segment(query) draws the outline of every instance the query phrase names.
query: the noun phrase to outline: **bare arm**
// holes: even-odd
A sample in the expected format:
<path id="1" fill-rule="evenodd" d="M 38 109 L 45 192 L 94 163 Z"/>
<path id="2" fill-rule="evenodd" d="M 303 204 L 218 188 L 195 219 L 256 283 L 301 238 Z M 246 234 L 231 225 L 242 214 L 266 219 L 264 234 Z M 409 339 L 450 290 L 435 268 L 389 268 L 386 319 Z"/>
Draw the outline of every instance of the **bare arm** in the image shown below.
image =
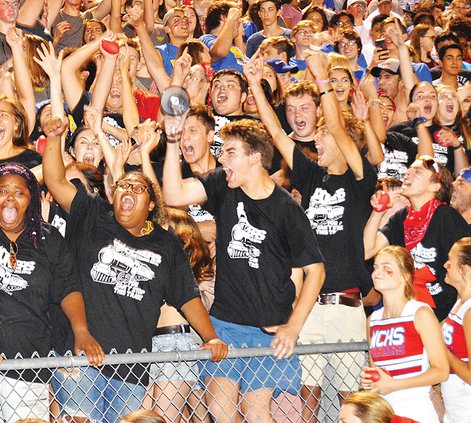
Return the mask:
<path id="1" fill-rule="evenodd" d="M 84 351 L 91 365 L 96 366 L 101 365 L 105 355 L 100 345 L 90 334 L 86 320 L 85 307 L 82 295 L 80 292 L 72 292 L 63 299 L 61 303 L 61 307 L 68 319 L 71 325 L 75 340 L 75 354 L 79 355 L 81 351 Z"/>
<path id="2" fill-rule="evenodd" d="M 379 227 L 383 216 L 386 211 L 378 212 L 373 210 L 365 226 L 364 231 L 364 238 L 365 260 L 369 259 L 375 256 L 377 252 L 389 245 L 387 238 L 379 231 Z M 373 208 L 379 204 L 378 201 L 382 191 L 379 191 L 373 195 L 371 201 Z"/>
<path id="3" fill-rule="evenodd" d="M 300 332 L 317 299 L 325 278 L 325 271 L 323 263 L 315 263 L 303 267 L 305 277 L 303 285 L 297 301 L 292 313 L 287 323 L 283 325 L 279 326 L 272 344 L 275 349 L 274 355 L 279 359 L 290 356 L 293 352 Z"/>
<path id="4" fill-rule="evenodd" d="M 241 15 L 241 10 L 238 8 L 230 8 L 222 28 L 210 50 L 210 54 L 213 62 L 217 62 L 227 56 L 233 44 L 233 29 Z"/>
<path id="5" fill-rule="evenodd" d="M 181 129 L 176 129 L 173 136 L 171 135 L 167 145 L 163 171 L 163 194 L 165 202 L 169 205 L 175 207 L 182 207 L 191 204 L 201 203 L 207 199 L 206 192 L 201 182 L 195 178 L 190 178 L 182 179 L 181 168 L 179 161 L 179 138 L 181 133 Z M 165 121 L 165 128 L 167 135 L 172 133 L 172 128 L 181 128 L 184 123 L 179 123 L 176 118 L 173 123 L 170 118 L 166 116 Z"/>
<path id="6" fill-rule="evenodd" d="M 376 382 L 370 384 L 373 392 L 384 394 L 415 387 L 430 386 L 447 380 L 449 373 L 449 367 L 447 359 L 446 349 L 438 321 L 431 310 L 426 307 L 422 307 L 416 313 L 414 321 L 414 325 L 417 331 L 420 335 L 429 359 L 430 367 L 425 372 L 413 377 L 397 379 L 390 376 L 382 372 L 380 379 Z"/>
<path id="7" fill-rule="evenodd" d="M 374 78 L 371 74 L 367 74 L 363 79 L 360 86 L 361 90 L 365 96 L 368 101 L 369 111 L 369 119 L 378 139 L 381 144 L 386 140 L 386 129 L 382 117 L 381 109 Z"/>
<path id="8" fill-rule="evenodd" d="M 130 79 L 129 72 L 130 55 L 129 55 L 126 46 L 125 51 L 125 58 L 121 57 L 120 62 L 120 71 L 122 79 L 123 112 L 123 119 L 126 130 L 129 136 L 134 129 L 139 125 L 139 114 L 136 102 L 133 95 L 132 84 Z"/>
<path id="9" fill-rule="evenodd" d="M 276 147 L 290 168 L 292 169 L 293 165 L 293 152 L 296 145 L 292 139 L 288 137 L 281 127 L 275 112 L 269 103 L 264 93 L 261 85 L 261 81 L 263 73 L 263 59 L 256 53 L 248 63 L 244 67 L 244 73 L 248 80 L 250 86 L 262 121 L 272 138 Z"/>
<path id="10" fill-rule="evenodd" d="M 166 73 L 160 53 L 158 52 L 153 44 L 143 19 L 142 10 L 133 7 L 128 13 L 128 17 L 127 21 L 133 26 L 140 40 L 142 53 L 145 59 L 148 72 L 155 82 L 160 92 L 161 92 L 169 85 L 170 79 Z"/>
<path id="11" fill-rule="evenodd" d="M 208 313 L 203 304 L 200 298 L 194 298 L 183 305 L 181 308 L 186 318 L 192 327 L 196 330 L 203 340 L 205 342 L 200 349 L 210 350 L 212 353 L 212 361 L 219 361 L 226 357 L 228 352 L 228 348 L 226 344 L 218 338 L 210 319 Z"/>
<path id="12" fill-rule="evenodd" d="M 111 1 L 113 0 L 102 0 L 95 8 L 89 9 L 92 14 L 94 19 L 101 20 L 107 16 L 111 11 Z"/>
<path id="13" fill-rule="evenodd" d="M 447 349 L 447 355 L 450 366 L 451 371 L 455 373 L 464 381 L 468 384 L 471 384 L 471 314 L 468 310 L 465 315 L 463 321 L 463 327 L 467 350 L 468 352 L 468 363 L 460 359 Z"/>
<path id="14" fill-rule="evenodd" d="M 34 26 L 37 20 L 41 13 L 42 9 L 44 5 L 44 0 L 26 0 L 21 7 L 18 14 L 17 21 L 19 24 L 30 27 Z"/>
<path id="15" fill-rule="evenodd" d="M 154 171 L 150 158 L 150 154 L 157 146 L 160 140 L 161 131 L 160 130 L 156 132 L 156 123 L 148 119 L 138 127 L 135 137 L 139 145 L 139 152 L 141 159 L 142 172 L 151 179 L 152 183 L 157 184 L 159 183 Z"/>
<path id="16" fill-rule="evenodd" d="M 123 32 L 121 19 L 121 0 L 111 0 L 111 6 L 110 23 L 109 21 L 110 26 L 110 30 L 114 32 L 115 33 L 121 33 Z"/>
<path id="17" fill-rule="evenodd" d="M 102 37 L 100 37 L 83 46 L 76 50 L 63 61 L 61 72 L 62 83 L 65 100 L 71 110 L 75 109 L 83 93 L 83 87 L 78 76 L 78 72 L 80 68 L 99 48 Z"/>
<path id="18" fill-rule="evenodd" d="M 330 133 L 334 138 L 348 165 L 354 174 L 357 180 L 363 179 L 363 164 L 361 156 L 353 141 L 347 133 L 344 126 L 338 102 L 331 85 L 328 73 L 328 68 L 327 55 L 320 52 L 310 52 L 307 57 L 307 62 L 310 69 L 316 78 L 321 92 L 321 101 L 327 128 Z M 329 82 L 321 84 L 320 81 L 326 81 L 329 80 Z"/>
<path id="19" fill-rule="evenodd" d="M 48 139 L 46 144 L 45 151 L 43 158 L 43 171 L 45 184 L 55 200 L 68 213 L 70 213 L 70 208 L 77 191 L 76 187 L 67 180 L 65 176 L 65 169 L 62 157 L 61 144 L 61 138 L 68 126 L 68 121 L 66 118 L 50 117 L 43 126 L 43 131 Z"/>
<path id="20" fill-rule="evenodd" d="M 28 118 L 28 134 L 31 134 L 35 125 L 36 116 L 35 99 L 33 86 L 30 73 L 27 65 L 23 45 L 23 35 L 22 31 L 12 26 L 8 29 L 6 36 L 7 43 L 8 43 L 12 50 L 13 66 L 16 90 L 18 95 L 18 99 L 24 107 Z"/>

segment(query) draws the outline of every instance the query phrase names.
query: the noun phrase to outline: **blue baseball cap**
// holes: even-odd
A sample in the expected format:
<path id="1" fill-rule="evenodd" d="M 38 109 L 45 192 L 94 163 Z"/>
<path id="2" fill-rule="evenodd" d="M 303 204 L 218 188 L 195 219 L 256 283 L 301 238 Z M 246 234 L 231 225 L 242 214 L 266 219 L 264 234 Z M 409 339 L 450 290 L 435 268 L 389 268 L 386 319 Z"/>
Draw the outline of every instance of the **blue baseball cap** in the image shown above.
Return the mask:
<path id="1" fill-rule="evenodd" d="M 272 67 L 275 71 L 277 73 L 294 73 L 298 72 L 298 67 L 296 66 L 289 65 L 283 62 L 281 59 L 276 58 L 274 59 L 270 59 L 265 62 Z"/>

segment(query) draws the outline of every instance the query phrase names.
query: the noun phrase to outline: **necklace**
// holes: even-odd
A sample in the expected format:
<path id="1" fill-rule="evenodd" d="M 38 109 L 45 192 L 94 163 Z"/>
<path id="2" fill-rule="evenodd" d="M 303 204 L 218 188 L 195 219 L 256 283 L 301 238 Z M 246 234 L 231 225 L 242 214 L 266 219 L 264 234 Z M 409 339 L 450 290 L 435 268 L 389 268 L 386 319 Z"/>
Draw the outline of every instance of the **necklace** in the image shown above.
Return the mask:
<path id="1" fill-rule="evenodd" d="M 140 232 L 141 235 L 144 236 L 149 234 L 154 230 L 154 226 L 152 222 L 153 221 L 146 220 L 145 225 L 146 226 L 142 228 Z"/>
<path id="2" fill-rule="evenodd" d="M 16 270 L 17 258 L 18 251 L 18 247 L 16 243 L 14 241 L 10 241 L 10 259 L 9 257 L 10 267 L 11 267 L 13 272 Z"/>

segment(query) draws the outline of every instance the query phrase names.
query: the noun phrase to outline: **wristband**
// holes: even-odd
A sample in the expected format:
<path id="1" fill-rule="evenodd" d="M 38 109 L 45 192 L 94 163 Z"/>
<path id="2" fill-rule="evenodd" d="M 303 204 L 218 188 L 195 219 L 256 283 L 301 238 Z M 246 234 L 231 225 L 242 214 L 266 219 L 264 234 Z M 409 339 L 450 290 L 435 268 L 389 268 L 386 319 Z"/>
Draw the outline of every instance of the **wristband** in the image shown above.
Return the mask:
<path id="1" fill-rule="evenodd" d="M 166 137 L 166 143 L 171 144 L 177 144 L 181 141 L 176 138 L 176 137 L 172 139 L 171 141 L 169 137 Z"/>
<path id="2" fill-rule="evenodd" d="M 450 148 L 455 151 L 459 150 L 459 149 L 463 148 L 463 145 L 460 143 L 459 145 L 455 146 L 450 145 Z"/>
<path id="3" fill-rule="evenodd" d="M 333 92 L 334 90 L 335 89 L 332 88 L 328 89 L 324 91 L 320 92 L 319 96 L 321 97 L 326 94 Z"/>
<path id="4" fill-rule="evenodd" d="M 318 80 L 316 81 L 318 85 L 319 84 L 326 84 L 331 82 L 331 80 L 332 79 L 328 78 L 324 80 Z"/>
<path id="5" fill-rule="evenodd" d="M 368 102 L 368 106 L 379 106 L 381 105 L 381 101 L 379 99 L 375 98 L 376 99 L 373 99 Z"/>
<path id="6" fill-rule="evenodd" d="M 426 122 L 428 120 L 424 117 L 417 117 L 411 121 L 411 124 L 412 128 L 416 128 L 420 125 Z"/>

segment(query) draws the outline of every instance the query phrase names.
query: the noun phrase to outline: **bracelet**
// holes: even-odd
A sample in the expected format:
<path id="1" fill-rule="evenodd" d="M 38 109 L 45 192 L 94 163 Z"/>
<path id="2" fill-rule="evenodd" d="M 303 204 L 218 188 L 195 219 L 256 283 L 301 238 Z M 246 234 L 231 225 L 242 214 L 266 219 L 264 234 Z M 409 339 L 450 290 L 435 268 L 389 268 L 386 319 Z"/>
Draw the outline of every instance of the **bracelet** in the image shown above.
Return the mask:
<path id="1" fill-rule="evenodd" d="M 316 81 L 318 85 L 319 84 L 326 84 L 331 82 L 331 78 L 328 78 L 324 80 L 318 80 Z"/>
<path id="2" fill-rule="evenodd" d="M 456 151 L 463 148 L 463 145 L 460 143 L 459 145 L 455 146 L 450 145 L 450 148 L 455 151 Z"/>
<path id="3" fill-rule="evenodd" d="M 411 122 L 411 126 L 412 128 L 416 128 L 420 125 L 428 121 L 427 120 L 425 117 L 416 117 L 418 118 L 414 118 Z"/>
<path id="4" fill-rule="evenodd" d="M 368 106 L 379 106 L 381 105 L 381 101 L 379 99 L 375 98 L 376 99 L 373 99 L 368 102 Z"/>
<path id="5" fill-rule="evenodd" d="M 181 141 L 176 138 L 176 137 L 172 139 L 171 141 L 169 137 L 166 137 L 166 143 L 173 144 L 177 144 Z"/>
<path id="6" fill-rule="evenodd" d="M 320 92 L 319 96 L 321 97 L 326 94 L 333 92 L 334 90 L 335 89 L 332 88 L 328 89 L 324 91 Z"/>

